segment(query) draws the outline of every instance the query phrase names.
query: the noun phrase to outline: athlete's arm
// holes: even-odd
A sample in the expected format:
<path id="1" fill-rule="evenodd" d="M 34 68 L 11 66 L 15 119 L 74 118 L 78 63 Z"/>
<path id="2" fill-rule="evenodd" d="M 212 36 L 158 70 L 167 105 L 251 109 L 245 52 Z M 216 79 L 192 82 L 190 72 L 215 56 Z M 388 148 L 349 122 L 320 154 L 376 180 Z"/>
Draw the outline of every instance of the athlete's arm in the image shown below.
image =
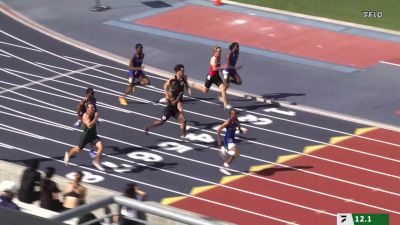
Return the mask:
<path id="1" fill-rule="evenodd" d="M 190 88 L 187 80 L 187 76 L 185 74 L 183 77 L 185 85 L 186 90 L 187 90 L 189 95 L 191 96 L 191 88 Z"/>
<path id="2" fill-rule="evenodd" d="M 221 134 L 222 129 L 223 129 L 227 127 L 229 122 L 228 121 L 227 119 L 223 124 L 218 127 L 217 132 L 217 142 L 218 146 L 221 146 L 222 145 Z"/>
<path id="3" fill-rule="evenodd" d="M 84 124 L 87 126 L 85 127 L 91 128 L 95 125 L 99 116 L 99 113 L 97 112 L 96 111 L 94 119 L 91 122 L 89 116 L 87 113 L 84 114 L 82 119 Z"/>
<path id="4" fill-rule="evenodd" d="M 231 56 L 230 51 L 227 55 L 226 62 L 226 68 L 229 69 L 233 68 L 234 67 L 230 66 L 230 54 Z"/>
<path id="5" fill-rule="evenodd" d="M 82 99 L 78 106 L 76 110 L 78 118 L 79 117 L 81 117 L 81 114 L 80 114 L 85 106 L 85 101 L 83 100 Z"/>
<path id="6" fill-rule="evenodd" d="M 238 122 L 238 126 L 237 124 L 239 132 L 242 134 L 244 133 L 240 125 L 240 122 Z"/>
<path id="7" fill-rule="evenodd" d="M 163 88 L 166 95 L 167 98 L 168 88 L 170 84 L 170 81 L 174 78 L 172 78 L 168 80 L 164 83 Z"/>

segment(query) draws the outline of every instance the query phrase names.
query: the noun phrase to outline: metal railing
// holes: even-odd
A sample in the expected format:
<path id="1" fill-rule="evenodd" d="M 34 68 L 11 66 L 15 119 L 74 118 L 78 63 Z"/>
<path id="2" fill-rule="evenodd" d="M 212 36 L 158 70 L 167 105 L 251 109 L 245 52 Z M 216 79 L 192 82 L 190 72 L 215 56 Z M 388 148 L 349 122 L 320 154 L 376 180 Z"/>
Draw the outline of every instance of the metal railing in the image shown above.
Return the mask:
<path id="1" fill-rule="evenodd" d="M 165 206 L 157 204 L 151 204 L 144 202 L 139 201 L 129 198 L 121 196 L 113 196 L 98 201 L 80 206 L 61 213 L 51 218 L 52 220 L 62 222 L 74 218 L 79 217 L 92 211 L 103 208 L 107 209 L 109 205 L 116 204 L 120 206 L 124 206 L 135 209 L 144 213 L 151 214 L 168 219 L 174 221 L 186 224 L 195 225 L 216 225 L 229 224 L 229 223 L 222 221 L 215 220 L 207 217 L 185 212 L 180 210 Z M 109 211 L 105 213 L 105 217 L 109 217 L 112 216 Z M 89 222 L 84 224 L 90 224 Z M 99 219 L 95 220 L 98 221 Z"/>

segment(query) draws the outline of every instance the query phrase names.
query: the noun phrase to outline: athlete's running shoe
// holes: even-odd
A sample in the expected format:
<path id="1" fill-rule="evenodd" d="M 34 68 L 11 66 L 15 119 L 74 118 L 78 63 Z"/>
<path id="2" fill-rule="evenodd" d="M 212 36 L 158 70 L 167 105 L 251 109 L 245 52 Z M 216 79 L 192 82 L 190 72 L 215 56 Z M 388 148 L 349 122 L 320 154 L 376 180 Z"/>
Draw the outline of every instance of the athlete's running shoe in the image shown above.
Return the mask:
<path id="1" fill-rule="evenodd" d="M 82 122 L 80 119 L 78 120 L 74 123 L 74 127 L 78 128 L 79 127 L 81 126 Z"/>
<path id="2" fill-rule="evenodd" d="M 91 158 L 95 158 L 97 154 L 96 151 L 92 150 L 90 150 L 89 153 L 88 153 Z"/>
<path id="3" fill-rule="evenodd" d="M 224 167 L 220 167 L 220 172 L 224 174 L 230 176 L 228 175 L 233 175 Z"/>
<path id="4" fill-rule="evenodd" d="M 224 107 L 224 108 L 228 110 L 229 110 L 233 107 L 229 104 Z"/>
<path id="5" fill-rule="evenodd" d="M 122 97 L 119 97 L 119 101 L 121 105 L 126 105 L 124 106 L 128 105 L 128 100 L 127 102 L 126 98 Z"/>
<path id="6" fill-rule="evenodd" d="M 159 103 L 168 103 L 167 99 L 164 97 L 165 98 L 161 98 L 159 101 Z"/>
<path id="7" fill-rule="evenodd" d="M 98 163 L 94 160 L 93 159 L 92 163 L 97 169 L 101 171 L 105 171 L 105 169 Z"/>
<path id="8" fill-rule="evenodd" d="M 65 166 L 66 164 L 67 166 L 70 159 L 68 152 L 65 152 L 64 159 Z"/>

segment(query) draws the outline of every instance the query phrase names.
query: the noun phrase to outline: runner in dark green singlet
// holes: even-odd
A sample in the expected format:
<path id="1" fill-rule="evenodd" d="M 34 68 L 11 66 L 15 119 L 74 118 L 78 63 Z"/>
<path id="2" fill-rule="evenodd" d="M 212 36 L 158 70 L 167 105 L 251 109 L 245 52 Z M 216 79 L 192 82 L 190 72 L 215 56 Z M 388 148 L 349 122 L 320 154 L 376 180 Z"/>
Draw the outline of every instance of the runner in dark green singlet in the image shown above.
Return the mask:
<path id="1" fill-rule="evenodd" d="M 96 126 L 97 121 L 100 113 L 96 112 L 94 104 L 90 103 L 86 105 L 86 111 L 82 117 L 84 128 L 83 132 L 80 139 L 79 145 L 74 147 L 69 151 L 65 152 L 64 161 L 67 166 L 70 158 L 78 153 L 89 143 L 97 147 L 97 151 L 96 158 L 92 162 L 95 167 L 100 170 L 104 171 L 104 169 L 101 165 L 101 160 L 100 162 L 101 155 L 103 151 L 103 144 L 101 140 L 97 135 Z"/>

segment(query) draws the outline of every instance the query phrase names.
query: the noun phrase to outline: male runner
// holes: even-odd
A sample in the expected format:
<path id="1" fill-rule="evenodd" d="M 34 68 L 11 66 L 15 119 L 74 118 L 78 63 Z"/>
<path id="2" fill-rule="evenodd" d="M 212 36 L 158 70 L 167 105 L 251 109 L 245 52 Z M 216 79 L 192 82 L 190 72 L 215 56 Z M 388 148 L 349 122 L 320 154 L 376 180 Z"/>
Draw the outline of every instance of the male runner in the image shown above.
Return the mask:
<path id="1" fill-rule="evenodd" d="M 187 77 L 184 72 L 184 65 L 180 64 L 178 64 L 174 67 L 175 75 L 175 76 L 167 81 L 165 83 L 163 87 L 166 95 L 166 97 L 161 99 L 160 102 L 163 103 L 167 103 L 167 98 L 168 88 L 170 87 L 170 83 L 172 80 L 176 80 L 178 83 L 177 91 L 179 92 L 183 92 L 185 88 L 188 92 L 190 96 L 191 94 L 191 89 L 188 84 L 187 79 Z M 181 97 L 178 102 L 177 106 L 179 111 L 182 112 L 183 112 L 183 98 Z"/>
<path id="2" fill-rule="evenodd" d="M 236 110 L 235 109 L 231 109 L 229 113 L 230 117 L 217 129 L 217 142 L 219 147 L 221 147 L 221 154 L 224 159 L 223 167 L 220 168 L 220 172 L 224 173 L 226 175 L 231 175 L 231 173 L 227 170 L 229 167 L 238 156 L 239 158 L 240 152 L 236 145 L 235 138 L 235 133 L 237 128 L 241 134 L 244 131 L 241 129 L 239 121 L 237 115 L 238 114 Z M 226 131 L 226 132 L 223 143 L 224 145 L 222 146 L 221 136 L 221 132 L 225 127 Z"/>
<path id="3" fill-rule="evenodd" d="M 226 89 L 227 89 L 222 80 L 219 74 L 219 70 L 223 69 L 224 67 L 225 66 L 221 66 L 221 56 L 222 52 L 221 47 L 217 46 L 216 45 L 213 49 L 213 55 L 211 58 L 210 63 L 210 67 L 204 86 L 201 85 L 196 83 L 193 84 L 192 87 L 204 93 L 208 93 L 209 89 L 213 83 L 214 84 L 219 88 L 222 97 L 221 99 L 223 103 L 225 109 L 230 109 L 233 107 L 227 103 Z"/>
<path id="4" fill-rule="evenodd" d="M 143 63 L 144 57 L 143 48 L 142 44 L 138 43 L 137 43 L 135 47 L 136 49 L 136 53 L 135 55 L 131 57 L 129 65 L 128 76 L 128 80 L 129 84 L 128 87 L 122 96 L 119 97 L 120 104 L 124 105 L 128 105 L 128 100 L 127 102 L 126 96 L 130 93 L 134 94 L 135 90 L 135 85 L 149 85 L 150 81 L 143 71 L 144 67 Z M 139 79 L 139 82 L 134 80 Z"/>
<path id="5" fill-rule="evenodd" d="M 103 151 L 103 144 L 101 140 L 97 135 L 96 126 L 97 121 L 99 117 L 99 113 L 95 111 L 95 107 L 93 103 L 89 103 L 86 108 L 86 112 L 82 115 L 83 127 L 83 132 L 80 139 L 79 145 L 74 147 L 65 153 L 64 161 L 67 166 L 70 158 L 77 154 L 89 143 L 97 147 L 97 151 L 96 158 L 91 162 L 98 170 L 104 171 L 104 169 L 101 165 L 101 160 L 100 162 L 101 155 Z"/>
<path id="6" fill-rule="evenodd" d="M 86 106 L 88 103 L 92 103 L 95 107 L 96 110 L 96 99 L 94 96 L 94 92 L 93 88 L 88 87 L 85 92 L 86 94 L 86 95 L 80 102 L 78 106 L 76 111 L 77 113 L 78 119 L 74 124 L 75 127 L 80 127 L 82 123 L 82 117 L 83 115 L 86 111 Z"/>
<path id="7" fill-rule="evenodd" d="M 183 93 L 182 91 L 178 92 L 178 81 L 176 80 L 171 80 L 170 84 L 170 88 L 167 92 L 167 100 L 168 102 L 166 107 L 165 107 L 163 115 L 160 120 L 156 120 L 151 124 L 145 127 L 145 132 L 147 135 L 149 130 L 158 126 L 160 126 L 166 122 L 171 116 L 175 117 L 179 121 L 182 134 L 181 136 L 182 140 L 185 140 L 186 132 L 186 121 L 185 117 L 183 113 L 179 111 L 177 105 L 180 100 L 181 96 L 182 98 Z"/>
<path id="8" fill-rule="evenodd" d="M 226 59 L 226 67 L 223 71 L 224 78 L 223 80 L 226 87 L 226 88 L 230 88 L 229 87 L 230 82 L 240 85 L 242 84 L 241 78 L 237 72 L 241 67 L 241 66 L 236 67 L 236 65 L 239 55 L 239 45 L 237 42 L 233 42 L 229 47 L 229 52 Z"/>

